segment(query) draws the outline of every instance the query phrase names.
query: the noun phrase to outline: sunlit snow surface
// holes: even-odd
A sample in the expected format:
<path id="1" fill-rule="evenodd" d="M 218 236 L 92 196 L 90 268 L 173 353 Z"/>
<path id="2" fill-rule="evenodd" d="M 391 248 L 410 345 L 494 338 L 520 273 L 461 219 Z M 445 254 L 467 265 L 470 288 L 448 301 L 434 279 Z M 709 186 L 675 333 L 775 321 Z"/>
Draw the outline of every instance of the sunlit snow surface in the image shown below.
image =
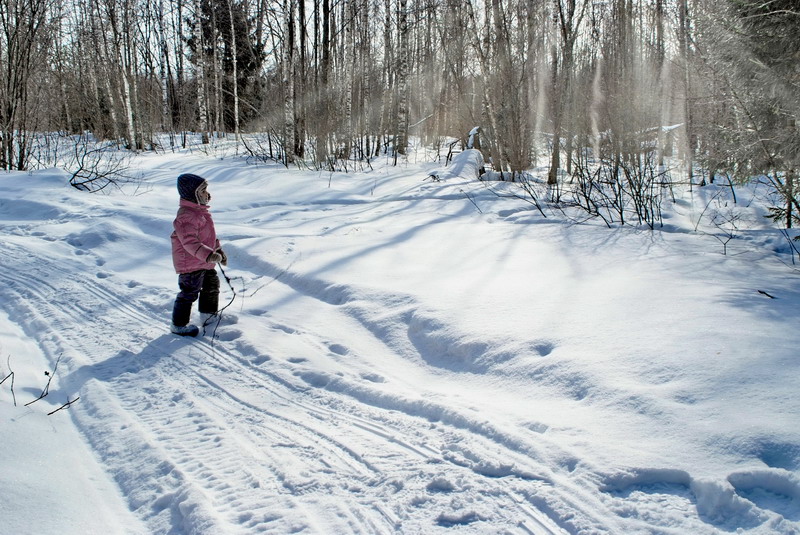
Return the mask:
<path id="1" fill-rule="evenodd" d="M 395 167 L 379 158 L 371 171 L 348 174 L 291 170 L 230 157 L 183 155 L 140 156 L 135 163 L 144 180 L 138 192 L 92 195 L 75 191 L 58 171 L 0 174 L 0 379 L 14 372 L 15 407 L 9 380 L 0 387 L 0 533 L 374 534 L 397 533 L 639 534 L 792 533 L 800 532 L 800 280 L 784 235 L 768 227 L 759 191 L 741 187 L 734 205 L 722 185 L 676 191 L 676 202 L 664 201 L 664 229 L 612 228 L 574 212 L 545 208 L 546 219 L 511 184 L 477 182 L 462 160 L 458 173 L 421 154 Z M 223 280 L 223 318 L 198 339 L 182 339 L 167 332 L 178 280 L 171 267 L 169 235 L 177 207 L 176 176 L 184 171 L 208 177 L 217 231 L 230 260 L 227 269 L 235 295 Z M 59 360 L 47 397 L 26 407 L 42 390 Z M 46 414 L 80 396 L 70 408 Z"/>

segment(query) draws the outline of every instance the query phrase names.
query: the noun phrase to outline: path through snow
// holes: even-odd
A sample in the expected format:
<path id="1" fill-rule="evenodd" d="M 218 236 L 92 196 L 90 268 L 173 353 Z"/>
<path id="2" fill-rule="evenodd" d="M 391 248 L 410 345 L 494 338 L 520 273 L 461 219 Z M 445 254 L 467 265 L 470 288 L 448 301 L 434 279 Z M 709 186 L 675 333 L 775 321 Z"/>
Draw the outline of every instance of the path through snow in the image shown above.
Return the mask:
<path id="1" fill-rule="evenodd" d="M 793 379 L 775 375 L 779 368 L 796 375 L 797 334 L 787 329 L 797 318 L 798 283 L 769 257 L 723 257 L 696 239 L 600 229 L 546 221 L 474 183 L 422 184 L 425 174 L 337 177 L 332 186 L 314 174 L 303 175 L 301 187 L 282 171 L 204 161 L 186 163 L 188 170 L 209 176 L 218 230 L 227 251 L 237 296 L 212 337 L 187 340 L 167 334 L 166 324 L 175 290 L 167 242 L 175 207 L 173 160 L 163 158 L 150 165 L 152 192 L 136 197 L 82 195 L 45 176 L 3 186 L 0 288 L 2 308 L 52 364 L 62 358 L 48 409 L 79 393 L 81 401 L 52 421 L 59 427 L 72 419 L 133 514 L 124 531 L 162 533 L 695 533 L 796 533 L 800 527 L 800 431 Z M 781 298 L 769 303 L 756 293 L 762 283 Z M 22 409 L 12 409 L 2 390 L 3 411 L 19 420 Z M 13 354 L 12 367 L 23 368 L 26 356 Z M 81 533 L 80 526 L 64 525 L 63 533 Z"/>

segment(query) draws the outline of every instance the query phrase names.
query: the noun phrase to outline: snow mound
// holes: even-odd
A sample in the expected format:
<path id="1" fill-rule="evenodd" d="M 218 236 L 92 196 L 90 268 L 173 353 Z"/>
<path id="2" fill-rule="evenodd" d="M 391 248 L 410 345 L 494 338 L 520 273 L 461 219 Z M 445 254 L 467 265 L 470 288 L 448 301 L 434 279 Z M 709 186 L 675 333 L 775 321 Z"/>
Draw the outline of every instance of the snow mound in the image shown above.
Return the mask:
<path id="1" fill-rule="evenodd" d="M 442 170 L 436 170 L 430 174 L 440 180 L 451 180 L 457 178 L 468 180 L 479 180 L 484 170 L 484 160 L 481 152 L 476 149 L 468 149 L 459 153 L 454 156 L 450 165 Z"/>
<path id="2" fill-rule="evenodd" d="M 479 150 L 467 150 L 440 172 L 441 183 L 419 180 L 434 163 L 374 161 L 371 173 L 327 174 L 176 154 L 141 156 L 136 171 L 148 181 L 137 195 L 90 195 L 72 190 L 60 172 L 0 175 L 0 379 L 14 375 L 0 386 L 0 508 L 8 533 L 356 534 L 421 533 L 651 534 L 656 533 L 791 535 L 800 532 L 800 401 L 797 395 L 800 284 L 782 233 L 765 225 L 759 197 L 744 187 L 737 188 L 738 205 L 724 187 L 674 191 L 675 201 L 664 200 L 665 231 L 626 227 L 611 229 L 542 204 L 543 212 L 532 211 L 513 183 L 477 182 L 483 164 Z M 170 228 L 177 209 L 176 176 L 185 171 L 210 177 L 215 225 L 230 260 L 223 279 L 222 317 L 195 340 L 169 335 L 170 310 L 178 288 L 170 257 Z M 45 370 L 54 375 L 48 397 L 24 407 L 42 391 Z"/>

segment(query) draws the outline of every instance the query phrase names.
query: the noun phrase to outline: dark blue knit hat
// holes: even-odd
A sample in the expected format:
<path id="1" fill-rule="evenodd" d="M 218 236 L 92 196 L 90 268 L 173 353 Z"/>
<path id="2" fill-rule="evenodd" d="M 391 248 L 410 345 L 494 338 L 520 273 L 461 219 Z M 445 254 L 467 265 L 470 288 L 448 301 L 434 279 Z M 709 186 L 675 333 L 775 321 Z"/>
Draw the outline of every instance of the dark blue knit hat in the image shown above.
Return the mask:
<path id="1" fill-rule="evenodd" d="M 177 180 L 177 188 L 181 199 L 184 199 L 197 204 L 200 204 L 197 198 L 196 193 L 197 189 L 206 181 L 204 178 L 193 174 L 187 173 L 179 176 Z"/>

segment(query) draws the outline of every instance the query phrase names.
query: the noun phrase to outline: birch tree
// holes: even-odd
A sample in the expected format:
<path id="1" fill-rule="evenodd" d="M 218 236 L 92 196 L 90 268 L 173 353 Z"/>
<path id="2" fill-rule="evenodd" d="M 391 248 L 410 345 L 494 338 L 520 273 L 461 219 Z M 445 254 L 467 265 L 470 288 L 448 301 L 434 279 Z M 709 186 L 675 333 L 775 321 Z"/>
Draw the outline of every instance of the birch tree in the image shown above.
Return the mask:
<path id="1" fill-rule="evenodd" d="M 407 0 L 398 0 L 398 23 L 399 43 L 397 51 L 397 78 L 396 82 L 397 88 L 397 111 L 394 129 L 394 146 L 396 154 L 406 155 L 408 143 L 409 107 L 408 83 L 409 79 L 409 33 Z"/>
<path id="2" fill-rule="evenodd" d="M 295 150 L 296 145 L 295 138 L 295 79 L 294 75 L 295 29 L 294 0 L 284 0 L 284 27 L 283 50 L 283 62 L 282 66 L 284 99 L 284 136 L 283 147 L 285 154 L 285 161 L 287 165 L 293 163 L 296 157 Z"/>

